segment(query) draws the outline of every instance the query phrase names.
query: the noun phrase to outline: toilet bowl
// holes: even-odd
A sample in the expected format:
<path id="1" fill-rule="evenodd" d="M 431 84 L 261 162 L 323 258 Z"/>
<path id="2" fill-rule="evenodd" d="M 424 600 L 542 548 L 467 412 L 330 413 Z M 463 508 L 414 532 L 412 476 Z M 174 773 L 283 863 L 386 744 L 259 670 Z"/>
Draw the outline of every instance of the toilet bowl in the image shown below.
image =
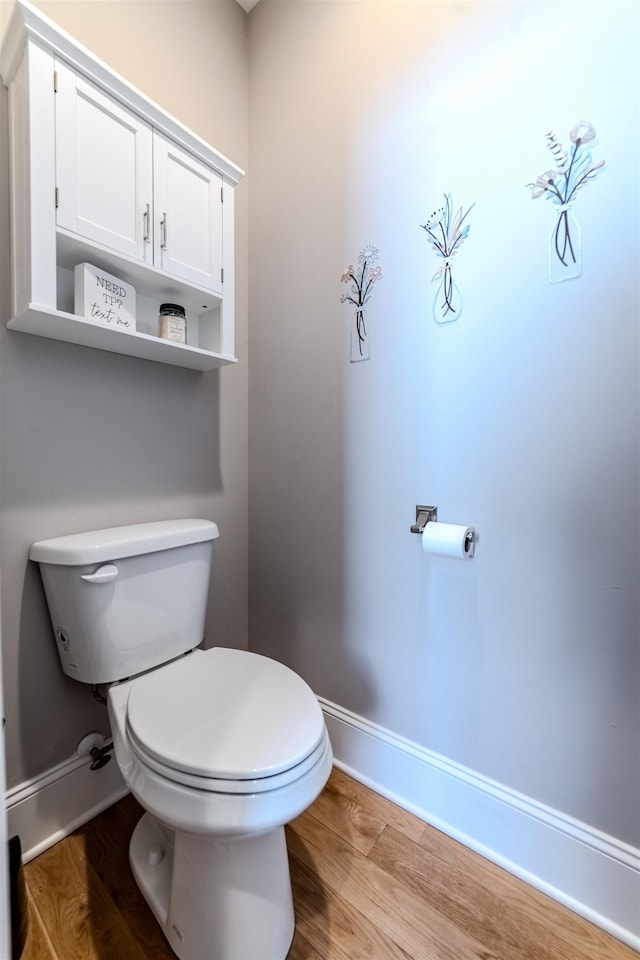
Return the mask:
<path id="1" fill-rule="evenodd" d="M 115 753 L 126 784 L 147 812 L 135 829 L 130 848 L 130 863 L 137 882 L 176 954 L 186 960 L 258 960 L 285 957 L 294 933 L 294 915 L 283 826 L 304 811 L 318 795 L 330 774 L 332 753 L 321 710 L 311 690 L 293 671 L 271 659 L 243 651 L 214 648 L 196 651 L 157 670 L 109 687 L 108 703 Z"/>
<path id="2" fill-rule="evenodd" d="M 201 650 L 212 543 L 218 535 L 217 526 L 207 520 L 164 521 L 90 532 L 35 543 L 29 555 L 40 567 L 63 671 L 82 682 L 105 686 L 115 754 L 123 779 L 145 812 L 132 834 L 129 854 L 133 876 L 179 960 L 285 960 L 293 935 L 295 922 L 284 826 L 314 802 L 329 777 L 333 755 L 320 705 L 306 682 L 283 664 L 250 652 L 219 647 Z"/>

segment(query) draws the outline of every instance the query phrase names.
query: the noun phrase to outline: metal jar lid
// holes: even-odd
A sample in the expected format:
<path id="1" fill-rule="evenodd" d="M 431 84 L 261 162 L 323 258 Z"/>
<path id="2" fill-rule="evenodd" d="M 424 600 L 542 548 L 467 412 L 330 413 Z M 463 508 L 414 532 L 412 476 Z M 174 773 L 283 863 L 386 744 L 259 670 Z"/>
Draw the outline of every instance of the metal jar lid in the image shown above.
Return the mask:
<path id="1" fill-rule="evenodd" d="M 169 303 L 164 303 L 160 305 L 160 315 L 172 315 L 179 316 L 185 318 L 185 310 L 183 306 L 177 304 Z"/>

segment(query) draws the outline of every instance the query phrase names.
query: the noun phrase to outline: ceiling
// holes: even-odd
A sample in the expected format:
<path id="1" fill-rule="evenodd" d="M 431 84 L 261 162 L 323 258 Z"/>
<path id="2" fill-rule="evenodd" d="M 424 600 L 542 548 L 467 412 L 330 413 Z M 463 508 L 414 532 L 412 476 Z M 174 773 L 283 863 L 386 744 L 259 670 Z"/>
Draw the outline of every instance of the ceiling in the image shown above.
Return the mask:
<path id="1" fill-rule="evenodd" d="M 257 4 L 258 0 L 236 0 L 244 9 L 247 13 Z"/>

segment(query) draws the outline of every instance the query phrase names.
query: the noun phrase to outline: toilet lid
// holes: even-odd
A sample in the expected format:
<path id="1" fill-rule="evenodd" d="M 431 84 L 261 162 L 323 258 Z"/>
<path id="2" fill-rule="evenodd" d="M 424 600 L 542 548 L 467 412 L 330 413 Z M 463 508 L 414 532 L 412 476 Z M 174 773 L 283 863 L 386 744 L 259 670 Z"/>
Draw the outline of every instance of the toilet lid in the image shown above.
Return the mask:
<path id="1" fill-rule="evenodd" d="M 301 762 L 319 745 L 324 733 L 324 719 L 315 695 L 301 678 L 281 663 L 246 651 L 215 648 L 205 651 L 198 650 L 133 682 L 127 704 L 128 732 L 146 754 L 173 770 L 208 778 L 246 780 L 274 776 Z"/>

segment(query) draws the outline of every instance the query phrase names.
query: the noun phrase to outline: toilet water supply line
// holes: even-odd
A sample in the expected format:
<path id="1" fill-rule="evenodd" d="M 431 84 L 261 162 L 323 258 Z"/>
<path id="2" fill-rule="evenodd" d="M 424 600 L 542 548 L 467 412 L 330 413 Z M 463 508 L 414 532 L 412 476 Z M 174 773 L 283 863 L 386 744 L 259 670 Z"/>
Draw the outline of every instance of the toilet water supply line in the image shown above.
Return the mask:
<path id="1" fill-rule="evenodd" d="M 95 700 L 102 704 L 107 704 L 107 699 L 101 692 L 98 685 L 93 684 L 91 688 L 92 695 Z"/>

